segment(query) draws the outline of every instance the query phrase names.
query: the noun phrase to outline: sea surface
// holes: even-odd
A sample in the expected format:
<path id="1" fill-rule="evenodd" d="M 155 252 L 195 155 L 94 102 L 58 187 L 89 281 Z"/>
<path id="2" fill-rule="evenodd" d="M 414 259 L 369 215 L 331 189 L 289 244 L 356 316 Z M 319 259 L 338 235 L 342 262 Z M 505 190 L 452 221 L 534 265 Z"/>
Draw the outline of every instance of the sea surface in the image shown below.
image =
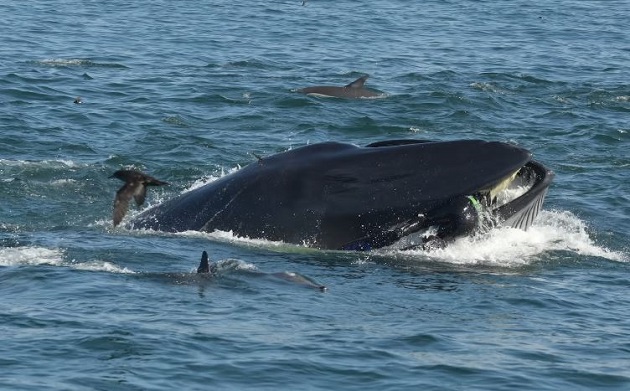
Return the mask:
<path id="1" fill-rule="evenodd" d="M 0 1 L 0 390 L 10 390 L 630 390 L 630 6 L 627 0 L 488 1 L 443 0 L 411 1 L 405 0 L 165 1 L 30 1 Z M 328 140 L 364 145 L 375 141 L 410 138 L 436 140 L 477 139 L 508 142 L 526 148 L 556 174 L 541 214 L 530 231 L 496 228 L 485 236 L 461 239 L 440 251 L 335 252 L 235 236 L 228 232 L 168 234 L 111 227 L 113 196 L 123 182 L 108 177 L 118 169 L 132 166 L 171 184 L 151 190 L 143 208 L 130 208 L 126 221 L 143 210 L 255 162 L 256 158 Z M 350 100 L 304 96 L 295 90 L 312 85 L 344 85 L 367 73 L 367 86 L 387 93 L 383 98 Z M 203 249 L 218 266 L 215 278 L 195 274 Z"/>

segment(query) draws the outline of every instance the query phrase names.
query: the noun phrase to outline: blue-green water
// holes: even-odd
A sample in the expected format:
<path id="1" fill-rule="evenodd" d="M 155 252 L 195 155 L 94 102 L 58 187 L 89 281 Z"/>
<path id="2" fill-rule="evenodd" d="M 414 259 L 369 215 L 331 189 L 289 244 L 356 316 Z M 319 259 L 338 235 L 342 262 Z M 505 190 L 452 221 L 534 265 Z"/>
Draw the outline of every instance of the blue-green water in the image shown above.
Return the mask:
<path id="1" fill-rule="evenodd" d="M 0 3 L 0 355 L 0 388 L 15 390 L 329 389 L 336 390 L 625 390 L 630 388 L 630 151 L 630 58 L 629 7 L 627 1 L 374 1 L 365 3 L 327 0 L 254 2 L 188 1 L 37 1 Z M 171 235 L 111 228 L 113 195 L 121 183 L 107 177 L 122 166 L 133 166 L 172 184 L 149 192 L 146 208 L 254 161 L 253 153 L 266 155 L 315 142 L 331 140 L 363 144 L 391 138 L 453 139 L 476 138 L 511 142 L 523 146 L 557 174 L 540 217 L 529 232 L 497 228 L 484 238 L 464 239 L 443 250 L 363 253 L 328 252 L 235 237 L 227 233 Z M 344 85 L 367 72 L 369 86 L 387 92 L 387 98 L 353 100 L 323 99 L 299 95 L 293 90 L 316 84 Z M 220 265 L 218 278 L 201 278 L 193 273 L 203 249 Z M 329 287 L 325 293 L 272 276 L 273 272 L 293 271 Z"/>

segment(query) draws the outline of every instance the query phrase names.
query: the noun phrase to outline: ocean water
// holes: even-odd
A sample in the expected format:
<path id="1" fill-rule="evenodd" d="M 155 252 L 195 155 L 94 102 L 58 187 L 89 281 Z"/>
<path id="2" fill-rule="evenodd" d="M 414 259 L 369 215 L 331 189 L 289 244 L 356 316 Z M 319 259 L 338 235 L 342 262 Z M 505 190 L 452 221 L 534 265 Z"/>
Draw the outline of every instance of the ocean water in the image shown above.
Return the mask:
<path id="1" fill-rule="evenodd" d="M 308 0 L 266 1 L 35 1 L 0 1 L 0 350 L 0 389 L 13 390 L 245 390 L 563 390 L 630 390 L 630 29 L 630 8 L 626 0 L 492 1 Z M 499 227 L 483 237 L 462 239 L 440 251 L 325 252 L 292 245 L 238 237 L 225 232 L 168 234 L 111 228 L 112 199 L 121 182 L 107 177 L 121 167 L 135 167 L 171 184 L 151 190 L 143 209 L 132 208 L 127 217 L 255 161 L 253 154 L 268 155 L 311 143 L 331 140 L 362 144 L 394 138 L 497 140 L 522 145 L 556 173 L 540 217 L 528 232 Z M 316 84 L 343 85 L 369 73 L 368 86 L 387 93 L 382 99 L 341 100 L 303 96 L 294 90 Z M 218 266 L 214 279 L 194 274 L 203 249 Z"/>

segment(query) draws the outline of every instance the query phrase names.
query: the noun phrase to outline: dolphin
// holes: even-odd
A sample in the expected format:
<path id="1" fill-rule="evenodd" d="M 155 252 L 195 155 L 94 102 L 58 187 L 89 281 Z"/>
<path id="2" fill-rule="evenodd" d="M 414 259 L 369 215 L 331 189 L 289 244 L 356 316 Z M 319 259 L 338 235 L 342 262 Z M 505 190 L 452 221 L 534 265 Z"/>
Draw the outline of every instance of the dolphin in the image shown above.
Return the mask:
<path id="1" fill-rule="evenodd" d="M 297 90 L 298 92 L 309 95 L 328 97 L 332 97 L 352 99 L 361 98 L 372 98 L 381 97 L 386 95 L 382 92 L 365 88 L 364 85 L 369 75 L 364 75 L 347 85 L 342 87 L 336 86 L 317 86 L 309 87 Z"/>
<path id="2" fill-rule="evenodd" d="M 180 232 L 194 230 L 206 232 L 225 231 L 241 237 L 279 241 L 323 249 L 361 251 L 391 246 L 411 236 L 436 228 L 436 238 L 446 241 L 472 234 L 481 226 L 481 218 L 490 213 L 516 228 L 527 229 L 540 210 L 553 173 L 531 158 L 532 152 L 511 144 L 478 140 L 431 141 L 421 140 L 387 140 L 362 146 L 333 142 L 313 144 L 262 158 L 233 173 L 169 200 L 134 217 L 126 226 L 131 229 L 149 229 L 168 232 Z M 525 194 L 499 205 L 495 194 L 500 188 L 520 184 L 531 187 Z M 414 238 L 409 247 L 418 242 Z"/>
<path id="3" fill-rule="evenodd" d="M 311 279 L 300 274 L 292 272 L 278 272 L 274 273 L 256 272 L 250 272 L 257 275 L 274 277 L 275 278 L 299 285 L 320 290 L 320 291 L 325 292 L 329 289 L 326 286 L 319 284 Z M 200 263 L 197 269 L 197 274 L 206 274 L 217 275 L 217 263 L 210 263 L 207 252 L 203 251 Z"/>
<path id="4" fill-rule="evenodd" d="M 146 196 L 147 186 L 156 186 L 167 185 L 168 183 L 158 180 L 137 170 L 118 170 L 111 175 L 110 178 L 118 178 L 126 183 L 117 191 L 115 198 L 113 214 L 113 227 L 117 226 L 122 220 L 127 211 L 129 202 L 132 196 L 139 207 L 144 203 Z"/>

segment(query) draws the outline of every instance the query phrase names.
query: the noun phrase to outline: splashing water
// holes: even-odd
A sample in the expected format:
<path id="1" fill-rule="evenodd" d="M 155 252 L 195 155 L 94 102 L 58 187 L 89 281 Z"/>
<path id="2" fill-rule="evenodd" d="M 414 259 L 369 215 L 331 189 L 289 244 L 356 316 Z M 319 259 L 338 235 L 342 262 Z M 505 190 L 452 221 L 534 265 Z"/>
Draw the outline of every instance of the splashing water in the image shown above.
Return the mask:
<path id="1" fill-rule="evenodd" d="M 103 271 L 113 273 L 123 273 L 127 274 L 136 272 L 129 269 L 118 266 L 110 262 L 96 260 L 87 262 L 67 261 L 65 258 L 65 252 L 61 249 L 52 249 L 40 247 L 27 246 L 29 247 L 18 247 L 0 248 L 0 266 L 33 266 L 42 265 L 66 267 L 78 270 L 95 271 Z"/>
<path id="2" fill-rule="evenodd" d="M 0 248 L 0 266 L 38 265 L 50 265 L 57 266 L 62 264 L 64 260 L 64 252 L 58 249 L 51 249 L 39 247 L 11 247 L 7 248 Z"/>
<path id="3" fill-rule="evenodd" d="M 612 251 L 597 244 L 589 235 L 586 223 L 568 211 L 541 211 L 537 219 L 528 231 L 507 227 L 496 227 L 481 235 L 461 238 L 442 249 L 423 250 L 419 249 L 405 250 L 393 250 L 389 249 L 375 250 L 377 254 L 387 256 L 405 255 L 424 260 L 430 259 L 441 262 L 463 265 L 480 265 L 506 267 L 517 267 L 527 265 L 537 261 L 544 252 L 557 251 L 567 251 L 583 256 L 596 256 L 619 262 L 628 262 L 627 256 L 620 252 Z M 205 237 L 213 240 L 289 252 L 320 251 L 303 246 L 266 240 L 239 237 L 231 232 L 216 231 L 211 233 L 188 231 L 176 235 L 191 237 Z"/>
<path id="4" fill-rule="evenodd" d="M 580 255 L 597 256 L 620 262 L 627 262 L 626 255 L 598 246 L 589 235 L 586 223 L 567 211 L 542 211 L 528 231 L 507 227 L 496 227 L 483 235 L 462 238 L 442 249 L 437 249 L 429 251 L 419 250 L 407 250 L 402 252 L 406 255 L 421 256 L 453 264 L 470 265 L 480 264 L 489 266 L 516 267 L 530 264 L 538 260 L 541 254 L 551 251 L 569 251 Z"/>

